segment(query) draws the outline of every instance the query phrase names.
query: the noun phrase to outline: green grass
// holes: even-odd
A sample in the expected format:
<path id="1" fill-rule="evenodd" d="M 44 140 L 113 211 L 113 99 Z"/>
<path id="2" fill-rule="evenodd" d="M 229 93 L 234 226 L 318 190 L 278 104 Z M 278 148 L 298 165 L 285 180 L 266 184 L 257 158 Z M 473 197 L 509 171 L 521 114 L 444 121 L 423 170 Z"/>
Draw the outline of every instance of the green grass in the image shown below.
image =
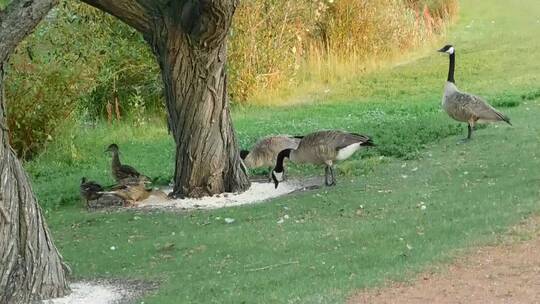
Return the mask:
<path id="1" fill-rule="evenodd" d="M 255 206 L 179 214 L 122 212 L 118 213 L 86 213 L 78 197 L 79 178 L 84 175 L 106 183 L 113 183 L 108 172 L 109 161 L 103 151 L 108 143 L 117 142 L 121 147 L 124 160 L 149 175 L 166 181 L 172 174 L 173 146 L 162 122 L 156 121 L 135 129 L 128 125 L 87 127 L 71 126 L 47 148 L 46 152 L 27 165 L 57 244 L 77 279 L 98 277 L 144 279 L 162 282 L 158 290 L 144 299 L 145 303 L 340 303 L 355 289 L 377 285 L 389 279 L 403 280 L 435 263 L 446 262 L 461 249 L 493 241 L 511 225 L 540 210 L 538 183 L 540 179 L 539 127 L 536 113 L 540 112 L 538 72 L 540 68 L 540 2 L 533 0 L 511 1 L 494 0 L 489 2 L 462 1 L 460 22 L 449 30 L 449 39 L 457 48 L 457 82 L 461 88 L 486 97 L 511 117 L 515 127 L 490 126 L 477 132 L 473 141 L 466 145 L 455 144 L 465 133 L 465 128 L 450 120 L 440 109 L 441 91 L 445 80 L 448 58 L 434 52 L 416 60 L 355 79 L 314 98 L 312 103 L 287 107 L 255 107 L 235 108 L 233 114 L 241 145 L 245 147 L 261 136 L 279 133 L 299 134 L 323 128 L 342 128 L 373 135 L 378 147 L 339 165 L 338 186 L 298 194 Z M 296 166 L 291 169 L 293 175 L 322 175 L 322 169 Z M 280 225 L 276 221 L 286 213 L 291 218 Z M 223 217 L 233 217 L 236 222 L 227 226 Z M 272 265 L 268 270 L 253 270 Z"/>

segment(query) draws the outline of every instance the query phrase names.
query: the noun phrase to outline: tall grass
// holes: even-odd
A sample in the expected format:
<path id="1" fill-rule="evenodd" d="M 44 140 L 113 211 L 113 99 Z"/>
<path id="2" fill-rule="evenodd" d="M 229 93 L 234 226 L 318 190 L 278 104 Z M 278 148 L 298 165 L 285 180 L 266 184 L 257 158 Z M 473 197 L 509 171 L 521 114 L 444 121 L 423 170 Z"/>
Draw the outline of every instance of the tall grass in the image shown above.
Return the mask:
<path id="1" fill-rule="evenodd" d="M 378 62 L 382 62 L 420 46 L 442 33 L 446 25 L 457 12 L 457 0 L 424 1 L 420 0 L 391 0 L 387 1 L 367 0 L 363 1 L 353 0 L 302 0 L 296 1 L 275 0 L 243 2 L 237 12 L 230 42 L 230 58 L 231 94 L 234 101 L 244 103 L 259 99 L 256 95 L 268 96 L 268 91 L 282 91 L 313 82 L 327 83 L 356 75 L 369 69 Z M 268 103 L 268 97 L 263 102 Z"/>

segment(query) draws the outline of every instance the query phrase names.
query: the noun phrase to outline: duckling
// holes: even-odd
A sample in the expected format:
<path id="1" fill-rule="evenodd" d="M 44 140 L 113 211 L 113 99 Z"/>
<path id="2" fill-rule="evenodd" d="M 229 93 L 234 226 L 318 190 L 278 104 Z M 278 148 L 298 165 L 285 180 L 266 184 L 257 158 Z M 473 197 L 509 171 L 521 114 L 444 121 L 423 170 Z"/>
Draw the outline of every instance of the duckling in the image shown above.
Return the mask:
<path id="1" fill-rule="evenodd" d="M 87 181 L 86 177 L 82 177 L 80 187 L 80 193 L 81 197 L 85 199 L 87 207 L 89 206 L 89 201 L 92 200 L 96 200 L 100 198 L 101 197 L 101 193 L 104 189 L 101 185 L 93 181 Z"/>
<path id="2" fill-rule="evenodd" d="M 114 144 L 109 145 L 105 152 L 112 152 L 112 159 L 111 168 L 112 174 L 117 183 L 122 184 L 128 183 L 135 182 L 141 179 L 148 181 L 148 177 L 145 176 L 139 173 L 136 169 L 129 165 L 121 164 L 119 156 L 119 149 L 118 145 Z"/>
<path id="3" fill-rule="evenodd" d="M 263 138 L 256 142 L 251 151 L 245 150 L 241 150 L 240 153 L 241 158 L 247 168 L 269 167 L 269 175 L 272 169 L 276 162 L 278 153 L 285 149 L 296 149 L 301 139 L 301 136 L 277 135 L 275 136 L 270 136 Z M 271 181 L 271 174 L 269 176 L 269 180 Z"/>
<path id="4" fill-rule="evenodd" d="M 275 167 L 272 172 L 272 177 L 276 189 L 282 180 L 283 168 L 283 162 L 286 157 L 292 161 L 298 163 L 309 163 L 317 165 L 325 165 L 325 184 L 332 187 L 336 182 L 333 166 L 334 162 L 347 159 L 360 149 L 366 147 L 374 146 L 370 137 L 364 135 L 337 130 L 327 130 L 325 131 L 320 131 L 309 134 L 303 137 L 300 142 L 297 149 L 284 149 L 278 155 Z"/>

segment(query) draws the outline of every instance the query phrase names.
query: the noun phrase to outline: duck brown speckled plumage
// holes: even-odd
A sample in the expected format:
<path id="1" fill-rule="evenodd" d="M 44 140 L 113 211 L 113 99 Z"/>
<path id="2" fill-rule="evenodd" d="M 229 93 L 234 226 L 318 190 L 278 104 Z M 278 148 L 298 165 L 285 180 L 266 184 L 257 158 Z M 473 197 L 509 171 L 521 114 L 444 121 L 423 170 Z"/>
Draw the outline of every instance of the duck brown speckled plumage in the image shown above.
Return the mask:
<path id="1" fill-rule="evenodd" d="M 112 154 L 111 171 L 113 176 L 117 183 L 122 184 L 131 183 L 136 182 L 140 180 L 147 180 L 147 177 L 138 172 L 136 169 L 131 166 L 120 163 L 119 152 L 119 146 L 113 143 L 107 148 L 106 152 L 111 152 Z"/>

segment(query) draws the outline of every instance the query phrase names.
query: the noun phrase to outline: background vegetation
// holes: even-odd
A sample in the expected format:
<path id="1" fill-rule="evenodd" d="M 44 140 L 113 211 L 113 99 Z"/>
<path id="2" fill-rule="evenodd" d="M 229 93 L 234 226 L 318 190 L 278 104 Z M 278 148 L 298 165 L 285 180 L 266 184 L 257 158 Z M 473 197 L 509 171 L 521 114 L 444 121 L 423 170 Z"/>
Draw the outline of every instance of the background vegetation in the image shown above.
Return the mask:
<path id="1" fill-rule="evenodd" d="M 444 30 L 444 26 L 457 10 L 457 0 L 398 0 L 384 1 L 330 0 L 271 0 L 242 1 L 236 15 L 231 35 L 229 52 L 230 94 L 234 103 L 240 104 L 253 103 L 264 104 L 290 101 L 290 95 L 297 95 L 321 86 L 342 81 L 370 69 L 379 63 L 386 62 L 430 41 Z M 127 117 L 136 125 L 145 124 L 147 116 L 164 116 L 162 86 L 158 67 L 149 49 L 139 34 L 115 19 L 80 2 L 63 0 L 60 4 L 28 39 L 20 45 L 10 63 L 7 81 L 9 124 L 12 131 L 12 144 L 22 157 L 28 158 L 40 151 L 41 147 L 56 137 L 59 126 L 67 120 L 74 120 L 80 125 L 92 125 L 102 119 L 110 121 Z"/>
<path id="2" fill-rule="evenodd" d="M 540 129 L 537 114 L 540 110 L 540 39 L 540 2 L 533 0 L 462 0 L 458 23 L 447 31 L 446 40 L 428 50 L 405 54 L 396 65 L 392 54 L 381 69 L 318 84 L 317 77 L 296 79 L 314 80 L 316 96 L 303 104 L 272 106 L 250 103 L 237 103 L 233 110 L 233 117 L 242 147 L 247 148 L 261 136 L 280 133 L 302 133 L 324 128 L 341 128 L 372 135 L 379 147 L 360 153 L 338 165 L 338 186 L 299 193 L 254 206 L 174 214 L 127 211 L 108 213 L 87 213 L 78 195 L 79 178 L 84 175 L 105 184 L 113 183 L 109 170 L 110 160 L 102 150 L 114 141 L 121 146 L 123 160 L 164 184 L 172 177 L 174 145 L 160 116 L 145 115 L 143 123 L 131 117 L 128 106 L 124 106 L 123 119 L 112 126 L 88 118 L 60 124 L 50 143 L 26 165 L 58 246 L 73 270 L 74 280 L 100 278 L 148 280 L 160 282 L 159 289 L 143 298 L 144 303 L 340 303 L 359 288 L 381 285 L 390 280 L 405 280 L 417 273 L 449 260 L 463 249 L 495 241 L 510 226 L 533 214 L 540 212 L 538 183 L 540 176 Z M 457 81 L 460 88 L 483 96 L 511 117 L 515 126 L 493 125 L 476 132 L 473 141 L 466 145 L 456 144 L 466 133 L 465 127 L 451 120 L 441 111 L 440 102 L 448 66 L 448 58 L 434 51 L 448 40 L 457 47 Z M 323 174 L 321 167 L 291 166 L 292 178 Z M 146 89 L 130 92 L 126 96 L 139 96 L 145 100 Z M 434 16 L 438 2 L 432 2 L 429 7 Z M 225 224 L 224 217 L 235 218 L 234 224 Z M 139 39 L 126 30 L 126 38 Z M 17 56 L 27 56 L 23 47 Z M 106 108 L 98 114 L 107 117 Z M 391 52 L 402 53 L 402 49 L 396 48 Z M 301 68 L 298 73 L 312 73 Z"/>
<path id="3" fill-rule="evenodd" d="M 70 127 L 27 165 L 57 244 L 72 267 L 76 279 L 115 278 L 159 281 L 159 289 L 141 300 L 148 303 L 343 303 L 348 296 L 359 288 L 379 286 L 390 280 L 408 280 L 417 273 L 449 261 L 464 249 L 494 241 L 510 226 L 540 211 L 538 182 L 540 178 L 540 127 L 537 117 L 540 110 L 540 51 L 540 2 L 533 0 L 494 0 L 487 2 L 461 1 L 459 24 L 451 27 L 446 39 L 457 47 L 456 79 L 461 89 L 484 96 L 512 118 L 513 126 L 493 125 L 476 132 L 474 140 L 464 146 L 456 143 L 467 134 L 465 126 L 456 123 L 441 111 L 440 103 L 448 66 L 448 57 L 435 52 L 445 41 L 425 53 L 408 57 L 401 63 L 328 86 L 328 91 L 309 103 L 283 106 L 244 105 L 235 107 L 232 114 L 242 147 L 248 147 L 261 136 L 275 133 L 302 133 L 324 128 L 342 128 L 373 135 L 378 147 L 361 153 L 338 165 L 338 186 L 299 193 L 253 206 L 184 213 L 136 212 L 88 213 L 78 197 L 79 177 L 86 175 L 105 184 L 110 183 L 109 159 L 102 151 L 113 140 L 121 146 L 123 159 L 152 177 L 161 177 L 166 182 L 172 174 L 174 146 L 162 121 L 149 121 L 146 126 L 134 127 L 130 121 L 122 121 L 111 128 L 99 123 L 95 128 Z M 292 166 L 292 178 L 323 174 L 321 167 Z M 224 221 L 225 217 L 236 219 L 232 225 Z"/>

